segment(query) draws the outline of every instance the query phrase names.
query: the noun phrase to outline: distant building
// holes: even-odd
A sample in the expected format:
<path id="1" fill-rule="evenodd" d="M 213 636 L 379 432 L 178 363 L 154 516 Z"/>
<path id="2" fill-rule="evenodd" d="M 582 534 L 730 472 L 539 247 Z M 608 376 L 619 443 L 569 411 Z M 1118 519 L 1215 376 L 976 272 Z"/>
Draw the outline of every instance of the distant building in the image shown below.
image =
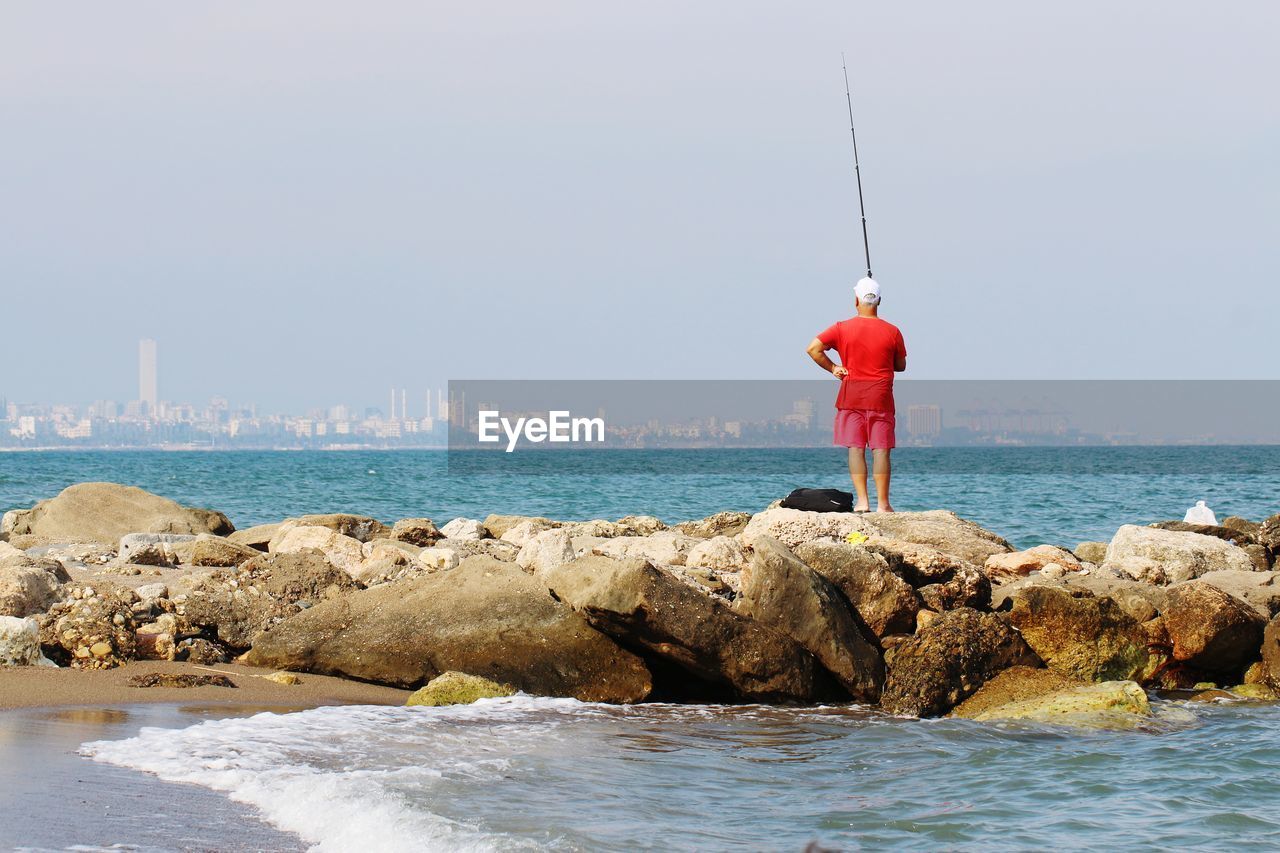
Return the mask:
<path id="1" fill-rule="evenodd" d="M 910 435 L 921 437 L 935 437 L 941 434 L 942 428 L 942 414 L 939 405 L 910 405 L 908 409 L 908 431 Z"/>
<path id="2" fill-rule="evenodd" d="M 154 339 L 141 339 L 139 343 L 139 399 L 144 405 L 144 412 L 151 415 L 157 411 L 158 395 L 158 382 L 157 345 Z"/>

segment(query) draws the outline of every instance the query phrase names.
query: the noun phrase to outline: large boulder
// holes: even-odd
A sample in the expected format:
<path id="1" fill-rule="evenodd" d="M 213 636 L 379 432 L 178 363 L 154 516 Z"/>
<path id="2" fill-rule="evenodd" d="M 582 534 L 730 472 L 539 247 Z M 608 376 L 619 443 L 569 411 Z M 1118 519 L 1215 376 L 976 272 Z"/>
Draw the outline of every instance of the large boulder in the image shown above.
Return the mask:
<path id="1" fill-rule="evenodd" d="M 561 529 L 548 528 L 541 531 L 527 539 L 514 560 L 522 569 L 535 574 L 544 573 L 561 564 L 572 561 L 576 555 L 569 535 Z"/>
<path id="2" fill-rule="evenodd" d="M 642 701 L 651 690 L 651 677 L 642 660 L 592 628 L 571 609 L 551 598 L 543 584 L 512 564 L 477 555 L 447 572 L 419 575 L 316 604 L 257 637 L 246 659 L 252 665 L 334 675 L 405 687 L 418 686 L 447 671 L 463 672 L 512 685 L 530 694 L 571 697 L 586 701 L 625 703 Z"/>
<path id="3" fill-rule="evenodd" d="M 967 607 L 980 610 L 990 610 L 992 588 L 990 580 L 982 570 L 965 567 L 957 570 L 949 580 L 919 587 L 918 593 L 925 607 L 937 612 Z"/>
<path id="4" fill-rule="evenodd" d="M 164 567 L 178 565 L 191 556 L 191 545 L 196 539 L 195 535 L 185 534 L 157 533 L 130 533 L 120 538 L 117 548 L 118 559 L 121 563 Z"/>
<path id="5" fill-rule="evenodd" d="M 1237 526 L 1232 528 L 1225 524 L 1221 525 L 1206 525 L 1174 520 L 1154 523 L 1147 526 L 1157 529 L 1197 533 L 1221 539 L 1230 543 L 1242 546 L 1256 542 L 1256 532 L 1258 525 L 1253 525 L 1254 531 L 1250 532 Z M 1237 523 L 1242 520 L 1237 519 Z"/>
<path id="6" fill-rule="evenodd" d="M 974 523 L 947 510 L 934 510 L 921 512 L 868 513 L 861 517 L 874 533 L 885 538 L 927 546 L 964 561 L 980 566 L 992 555 L 1013 551 L 1012 547 L 1006 540 Z"/>
<path id="7" fill-rule="evenodd" d="M 39 628 L 35 620 L 20 618 L 9 615 L 0 615 L 0 667 L 15 666 L 56 666 L 47 658 L 41 653 Z"/>
<path id="8" fill-rule="evenodd" d="M 1169 638 L 1174 660 L 1207 672 L 1238 676 L 1249 662 L 1257 659 L 1267 620 L 1245 602 L 1206 582 L 1192 581 L 1170 587 L 1162 616 Z"/>
<path id="9" fill-rule="evenodd" d="M 614 558 L 635 558 L 644 559 L 659 565 L 684 565 L 691 550 L 703 541 L 670 531 L 663 531 L 649 536 L 619 536 L 602 541 L 592 549 L 593 553 Z"/>
<path id="10" fill-rule="evenodd" d="M 929 546 L 876 536 L 871 536 L 860 546 L 883 557 L 891 570 L 915 587 L 948 582 L 960 574 L 980 572 L 982 566 L 942 552 Z"/>
<path id="11" fill-rule="evenodd" d="M 683 534 L 697 538 L 710 539 L 720 537 L 735 537 L 744 530 L 751 517 L 749 513 L 733 511 L 723 511 L 700 519 L 681 522 L 674 525 L 674 529 Z"/>
<path id="12" fill-rule="evenodd" d="M 390 535 L 391 530 L 379 521 L 371 517 L 341 513 L 328 513 L 324 514 L 310 514 L 287 520 L 281 524 L 285 526 L 308 526 L 325 527 L 337 533 L 365 542 Z"/>
<path id="13" fill-rule="evenodd" d="M 1051 565 L 1057 565 L 1070 572 L 1078 571 L 1083 568 L 1080 560 L 1072 553 L 1052 545 L 1041 545 L 1022 551 L 995 554 L 987 558 L 983 569 L 994 584 L 1017 579 L 1042 570 Z"/>
<path id="14" fill-rule="evenodd" d="M 1255 609 L 1264 619 L 1268 620 L 1280 612 L 1280 572 L 1270 571 L 1217 571 L 1201 575 L 1196 582 L 1209 584 L 1236 598 L 1245 602 Z M 1169 587 L 1170 591 L 1177 587 Z"/>
<path id="15" fill-rule="evenodd" d="M 998 587 L 992 593 L 992 607 L 998 610 L 1010 610 L 1014 596 L 1020 591 L 1032 586 L 1047 586 L 1087 592 L 1097 596 L 1111 599 L 1127 614 L 1138 623 L 1145 623 L 1157 617 L 1165 602 L 1166 588 L 1099 573 L 1070 573 L 1057 578 L 1034 576 Z"/>
<path id="16" fill-rule="evenodd" d="M 23 555 L 19 557 L 9 557 L 0 561 L 0 616 L 15 617 L 25 617 L 44 611 L 60 598 L 61 584 L 70 579 L 64 568 L 55 561 L 30 559 Z"/>
<path id="17" fill-rule="evenodd" d="M 1070 687 L 1044 695 L 1004 704 L 975 715 L 973 719 L 980 721 L 1005 720 L 1021 720 L 1092 728 L 1129 727 L 1152 714 L 1150 703 L 1142 687 L 1130 679 Z"/>
<path id="18" fill-rule="evenodd" d="M 320 550 L 256 555 L 233 571 L 216 571 L 197 581 L 181 606 L 178 614 L 184 627 L 211 636 L 234 652 L 246 651 L 258 634 L 313 605 L 354 591 L 358 587 L 347 572 L 333 565 Z"/>
<path id="19" fill-rule="evenodd" d="M 464 673 L 454 672 L 446 672 L 432 679 L 428 684 L 411 694 L 405 702 L 405 706 L 415 706 L 438 707 L 473 703 L 481 699 L 502 698 L 514 695 L 517 691 L 512 685 L 500 684 L 489 679 Z"/>
<path id="20" fill-rule="evenodd" d="M 455 518 L 439 529 L 445 538 L 460 540 L 479 540 L 490 538 L 490 531 L 478 520 L 466 518 Z"/>
<path id="21" fill-rule="evenodd" d="M 1170 584 L 1193 579 L 1212 571 L 1227 570 L 1251 571 L 1255 568 L 1248 554 L 1239 547 L 1216 537 L 1191 532 L 1159 529 L 1134 525 L 1125 525 L 1120 527 L 1108 546 L 1103 565 L 1122 564 L 1132 558 L 1144 558 L 1158 565 Z"/>
<path id="22" fill-rule="evenodd" d="M 1147 637 L 1140 624 L 1109 598 L 1098 597 L 1085 590 L 1046 585 L 1030 585 L 1013 594 L 1009 618 L 1033 651 L 1050 667 L 1084 681 L 1128 680 L 1142 675 L 1148 666 Z"/>
<path id="23" fill-rule="evenodd" d="M 950 716 L 959 718 L 974 719 L 991 710 L 1012 703 L 1038 698 L 1067 688 L 1079 686 L 1085 683 L 1055 670 L 1018 665 L 1003 670 L 985 683 L 972 695 L 953 709 Z"/>
<path id="24" fill-rule="evenodd" d="M 227 538 L 203 534 L 196 537 L 189 547 L 189 563 L 194 566 L 205 567 L 233 567 L 259 555 L 259 551 L 250 546 L 234 542 Z"/>
<path id="25" fill-rule="evenodd" d="M 781 507 L 774 507 L 753 515 L 739 536 L 745 546 L 752 547 L 758 538 L 765 536 L 775 539 L 788 548 L 794 548 L 805 542 L 817 540 L 844 540 L 852 533 L 870 534 L 870 528 L 864 523 L 862 514 L 829 512 L 813 512 Z"/>
<path id="26" fill-rule="evenodd" d="M 1261 674 L 1264 680 L 1274 687 L 1280 687 L 1280 613 L 1269 620 L 1264 631 L 1263 641 L 1260 650 L 1263 666 Z"/>
<path id="27" fill-rule="evenodd" d="M 505 530 L 499 538 L 518 547 L 522 547 L 539 534 L 549 530 L 557 529 L 562 526 L 560 522 L 541 517 L 532 517 L 523 520 Z"/>
<path id="28" fill-rule="evenodd" d="M 390 533 L 390 539 L 422 547 L 429 547 L 445 536 L 430 518 L 405 518 L 395 522 Z"/>
<path id="29" fill-rule="evenodd" d="M 701 568 L 725 571 L 739 571 L 749 562 L 745 550 L 736 537 L 724 535 L 719 535 L 702 539 L 690 549 L 685 559 L 685 565 L 691 568 Z"/>
<path id="30" fill-rule="evenodd" d="M 751 562 L 741 575 L 741 593 L 734 605 L 735 609 L 789 636 L 812 654 L 839 682 L 853 699 L 865 702 L 876 702 L 884 677 L 883 663 L 877 651 L 863 636 L 857 620 L 837 587 L 772 538 L 761 537 L 756 540 Z"/>
<path id="31" fill-rule="evenodd" d="M 287 523 L 293 526 L 292 522 L 277 522 L 266 524 L 256 525 L 245 529 L 237 530 L 225 537 L 233 543 L 248 547 L 260 552 L 269 552 L 269 543 L 280 532 L 280 528 Z"/>
<path id="32" fill-rule="evenodd" d="M 362 544 L 359 540 L 323 526 L 300 525 L 283 528 L 271 542 L 269 550 L 272 554 L 286 554 L 314 550 L 321 551 L 332 564 L 354 576 L 360 573 L 364 556 Z"/>
<path id="33" fill-rule="evenodd" d="M 591 554 L 553 569 L 545 579 L 555 597 L 586 617 L 592 625 L 629 648 L 638 649 L 681 668 L 696 680 L 730 687 L 740 697 L 760 701 L 810 701 L 818 694 L 813 656 L 791 638 L 731 609 L 724 601 L 700 591 L 670 573 L 640 559 L 615 559 Z"/>
<path id="34" fill-rule="evenodd" d="M 887 677 L 881 703 L 887 712 L 923 717 L 943 715 L 970 696 L 998 672 L 1016 665 L 1037 666 L 1041 663 L 1003 616 L 965 608 L 943 613 L 915 635 L 894 646 L 886 655 Z"/>
<path id="35" fill-rule="evenodd" d="M 884 557 L 861 547 L 842 542 L 820 541 L 802 543 L 795 550 L 795 555 L 809 567 L 835 585 L 845 597 L 874 636 L 880 638 L 890 635 L 913 633 L 921 604 L 913 587 L 890 570 Z"/>
<path id="36" fill-rule="evenodd" d="M 71 485 L 54 498 L 39 502 L 33 508 L 7 513 L 10 535 L 24 535 L 44 543 L 94 543 L 115 545 L 123 535 L 135 532 L 227 535 L 235 530 L 225 515 L 214 511 L 184 507 L 173 501 L 131 486 L 98 482 Z"/>

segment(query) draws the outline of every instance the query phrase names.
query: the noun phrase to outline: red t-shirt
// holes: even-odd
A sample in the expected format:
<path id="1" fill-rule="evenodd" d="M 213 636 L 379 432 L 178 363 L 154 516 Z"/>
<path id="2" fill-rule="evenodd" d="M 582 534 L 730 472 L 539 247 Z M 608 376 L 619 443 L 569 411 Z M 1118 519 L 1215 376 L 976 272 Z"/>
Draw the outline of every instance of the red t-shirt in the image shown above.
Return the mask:
<path id="1" fill-rule="evenodd" d="M 893 413 L 895 409 L 893 394 L 894 365 L 897 358 L 906 356 L 904 339 L 899 329 L 890 323 L 877 317 L 855 317 L 834 324 L 817 336 L 826 348 L 837 350 L 840 364 L 850 372 L 842 381 L 836 404 L 837 409 L 882 411 Z"/>

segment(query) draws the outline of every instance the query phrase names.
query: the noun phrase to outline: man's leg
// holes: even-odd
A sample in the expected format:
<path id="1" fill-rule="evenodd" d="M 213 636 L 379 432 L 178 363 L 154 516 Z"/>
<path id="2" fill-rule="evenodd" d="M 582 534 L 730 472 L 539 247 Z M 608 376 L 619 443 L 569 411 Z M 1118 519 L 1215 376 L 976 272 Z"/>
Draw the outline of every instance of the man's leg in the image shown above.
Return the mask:
<path id="1" fill-rule="evenodd" d="M 873 472 L 877 495 L 877 512 L 894 512 L 889 499 L 891 472 L 890 449 L 873 449 Z M 863 464 L 864 478 L 863 492 L 865 493 L 865 460 Z"/>
<path id="2" fill-rule="evenodd" d="M 867 482 L 868 473 L 865 455 L 865 449 L 861 447 L 849 447 L 848 454 L 848 460 L 850 475 L 857 497 L 855 505 L 855 511 L 865 511 L 870 508 Z"/>

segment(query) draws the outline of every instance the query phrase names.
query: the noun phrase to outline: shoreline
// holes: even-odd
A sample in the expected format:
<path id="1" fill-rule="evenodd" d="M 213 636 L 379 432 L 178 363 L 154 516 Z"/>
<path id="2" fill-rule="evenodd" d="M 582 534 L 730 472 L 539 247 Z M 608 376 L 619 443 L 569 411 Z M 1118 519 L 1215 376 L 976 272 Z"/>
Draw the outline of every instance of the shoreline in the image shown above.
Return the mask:
<path id="1" fill-rule="evenodd" d="M 231 709 L 242 706 L 250 713 L 267 710 L 293 711 L 333 705 L 402 705 L 411 691 L 320 675 L 299 673 L 297 685 L 281 685 L 257 676 L 269 675 L 273 670 L 252 667 L 237 663 L 225 663 L 203 668 L 186 662 L 136 660 L 110 670 L 78 670 L 70 668 L 26 667 L 0 668 L 0 712 L 42 709 L 105 709 L 120 706 L 195 704 L 210 708 Z M 152 673 L 213 675 L 225 671 L 236 687 L 203 686 L 186 688 L 168 687 L 130 687 L 128 677 Z"/>

